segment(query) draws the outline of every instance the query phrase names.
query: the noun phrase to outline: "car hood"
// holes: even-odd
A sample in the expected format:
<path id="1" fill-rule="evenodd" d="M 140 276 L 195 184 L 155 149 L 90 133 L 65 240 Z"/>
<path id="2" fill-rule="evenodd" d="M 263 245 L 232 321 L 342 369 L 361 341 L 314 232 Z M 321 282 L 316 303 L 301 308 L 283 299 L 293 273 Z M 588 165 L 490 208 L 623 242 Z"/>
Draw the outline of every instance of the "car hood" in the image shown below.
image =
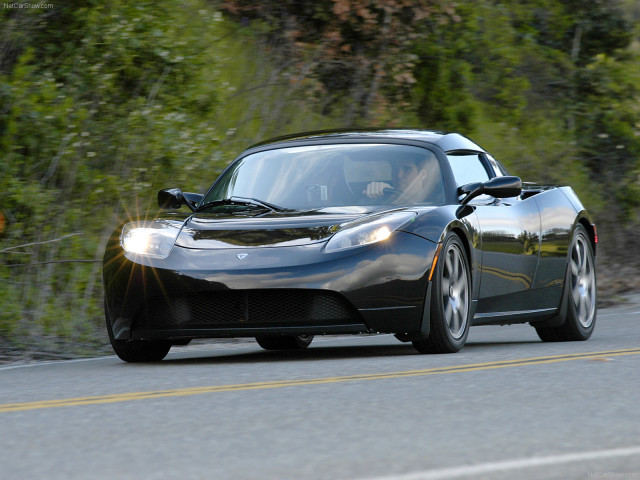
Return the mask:
<path id="1" fill-rule="evenodd" d="M 271 213 L 267 215 L 256 216 L 243 214 L 215 213 L 198 213 L 189 218 L 185 223 L 175 243 L 176 246 L 201 249 L 238 248 L 265 247 L 306 245 L 325 241 L 340 229 L 341 225 L 350 222 L 368 214 L 369 210 L 362 208 L 351 208 L 347 209 L 327 209 L 302 212 Z"/>

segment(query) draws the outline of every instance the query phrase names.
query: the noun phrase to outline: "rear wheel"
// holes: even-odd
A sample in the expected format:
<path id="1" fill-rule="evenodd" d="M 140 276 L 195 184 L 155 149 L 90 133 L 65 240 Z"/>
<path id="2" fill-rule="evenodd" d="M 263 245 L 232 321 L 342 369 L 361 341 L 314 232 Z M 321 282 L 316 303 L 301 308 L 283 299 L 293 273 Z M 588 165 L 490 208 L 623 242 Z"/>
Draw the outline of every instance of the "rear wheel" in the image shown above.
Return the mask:
<path id="1" fill-rule="evenodd" d="M 257 343 L 265 350 L 301 350 L 307 348 L 311 343 L 313 339 L 314 335 L 298 335 L 294 336 L 257 336 L 256 339 Z"/>
<path id="2" fill-rule="evenodd" d="M 172 345 L 170 342 L 160 341 L 130 340 L 115 340 L 113 333 L 111 323 L 107 309 L 105 304 L 105 312 L 106 326 L 110 342 L 115 353 L 121 360 L 134 363 L 141 362 L 153 362 L 160 361 L 166 357 Z"/>
<path id="3" fill-rule="evenodd" d="M 580 341 L 588 339 L 591 335 L 595 327 L 597 308 L 597 291 L 595 265 L 595 259 L 589 236 L 582 225 L 578 225 L 575 231 L 571 247 L 565 286 L 566 292 L 565 296 L 568 303 L 566 310 L 566 318 L 563 324 L 557 327 L 536 327 L 537 335 L 544 341 Z"/>
<path id="4" fill-rule="evenodd" d="M 450 233 L 444 240 L 440 257 L 436 264 L 433 280 L 430 310 L 431 323 L 429 336 L 425 339 L 416 340 L 412 342 L 415 348 L 421 353 L 453 353 L 462 349 L 466 341 L 470 325 L 471 303 L 471 279 L 469 263 L 465 249 L 459 237 L 454 233 Z"/>

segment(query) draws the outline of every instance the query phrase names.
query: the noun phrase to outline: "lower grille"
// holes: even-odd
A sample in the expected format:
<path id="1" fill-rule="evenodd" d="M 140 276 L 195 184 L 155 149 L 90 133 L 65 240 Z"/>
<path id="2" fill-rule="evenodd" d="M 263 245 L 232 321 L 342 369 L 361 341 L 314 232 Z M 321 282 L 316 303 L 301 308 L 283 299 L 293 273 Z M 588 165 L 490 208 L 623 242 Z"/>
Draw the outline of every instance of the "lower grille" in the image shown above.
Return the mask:
<path id="1" fill-rule="evenodd" d="M 137 317 L 137 326 L 147 329 L 165 329 L 210 328 L 230 326 L 269 326 L 344 323 L 362 322 L 356 309 L 340 295 L 334 292 L 290 289 L 272 289 L 270 290 L 238 290 L 214 292 L 204 292 L 173 298 L 157 297 L 148 299 Z"/>

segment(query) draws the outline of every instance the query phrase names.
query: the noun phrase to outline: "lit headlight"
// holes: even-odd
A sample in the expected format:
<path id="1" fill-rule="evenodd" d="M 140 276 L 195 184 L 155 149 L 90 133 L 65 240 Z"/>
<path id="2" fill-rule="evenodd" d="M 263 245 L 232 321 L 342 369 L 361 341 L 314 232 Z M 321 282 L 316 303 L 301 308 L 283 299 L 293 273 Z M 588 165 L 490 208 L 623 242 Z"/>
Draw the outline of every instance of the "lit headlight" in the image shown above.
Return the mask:
<path id="1" fill-rule="evenodd" d="M 351 248 L 375 243 L 386 240 L 396 230 L 405 224 L 414 220 L 416 214 L 411 212 L 397 212 L 389 214 L 369 217 L 365 220 L 361 220 L 345 227 L 334 235 L 328 242 L 324 251 L 333 251 Z"/>
<path id="2" fill-rule="evenodd" d="M 180 231 L 180 228 L 168 222 L 158 221 L 142 221 L 140 222 L 128 223 L 123 228 L 120 238 L 120 242 L 123 249 L 127 252 L 157 258 L 166 258 L 170 252 Z"/>

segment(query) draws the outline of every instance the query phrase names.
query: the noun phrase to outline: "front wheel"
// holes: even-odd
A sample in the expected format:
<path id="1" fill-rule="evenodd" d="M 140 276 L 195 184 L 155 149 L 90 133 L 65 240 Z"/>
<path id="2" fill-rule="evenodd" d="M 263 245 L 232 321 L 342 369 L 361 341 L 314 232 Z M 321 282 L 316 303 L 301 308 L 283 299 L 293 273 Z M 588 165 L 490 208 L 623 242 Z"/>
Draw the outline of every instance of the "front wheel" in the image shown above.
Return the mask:
<path id="1" fill-rule="evenodd" d="M 307 348 L 311 343 L 313 339 L 314 335 L 298 335 L 294 336 L 257 336 L 256 339 L 257 343 L 265 350 L 301 350 Z"/>
<path id="2" fill-rule="evenodd" d="M 158 341 L 132 340 L 118 340 L 114 338 L 110 319 L 105 303 L 105 312 L 106 326 L 110 342 L 113 349 L 116 354 L 121 360 L 132 363 L 145 362 L 153 362 L 160 361 L 166 357 L 172 345 L 170 342 Z"/>
<path id="3" fill-rule="evenodd" d="M 569 255 L 565 287 L 565 296 L 568 303 L 566 310 L 566 315 L 564 323 L 557 327 L 536 327 L 537 333 L 541 340 L 549 342 L 568 341 L 580 341 L 587 340 L 591 335 L 595 326 L 597 310 L 597 291 L 594 252 L 588 234 L 582 225 L 578 225 L 574 233 Z"/>
<path id="4" fill-rule="evenodd" d="M 425 339 L 416 340 L 412 342 L 415 348 L 421 353 L 455 353 L 464 347 L 469 332 L 471 311 L 471 277 L 469 263 L 464 245 L 458 236 L 454 233 L 449 233 L 443 242 L 440 257 L 436 264 L 433 279 L 430 311 L 431 323 L 429 336 Z"/>

